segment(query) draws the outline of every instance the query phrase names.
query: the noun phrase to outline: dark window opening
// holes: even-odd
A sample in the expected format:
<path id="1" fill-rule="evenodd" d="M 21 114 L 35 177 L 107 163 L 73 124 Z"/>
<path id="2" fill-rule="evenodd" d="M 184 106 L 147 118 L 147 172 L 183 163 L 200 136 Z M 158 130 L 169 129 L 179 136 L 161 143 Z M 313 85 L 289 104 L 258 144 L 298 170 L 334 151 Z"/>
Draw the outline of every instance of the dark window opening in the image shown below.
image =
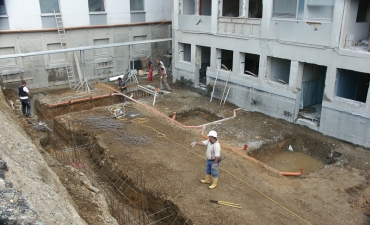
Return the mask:
<path id="1" fill-rule="evenodd" d="M 242 73 L 254 76 L 258 76 L 259 68 L 259 61 L 260 57 L 259 55 L 251 54 L 245 54 L 244 65 L 244 72 Z"/>
<path id="2" fill-rule="evenodd" d="M 232 70 L 233 64 L 233 51 L 225 50 L 221 50 L 221 64 L 222 64 L 228 68 L 230 70 Z M 220 67 L 223 69 L 226 69 L 222 67 Z"/>
<path id="3" fill-rule="evenodd" d="M 104 2 L 104 0 L 88 0 L 89 8 L 89 12 L 94 12 L 105 11 Z"/>
<path id="4" fill-rule="evenodd" d="M 357 101 L 362 102 L 366 102 L 369 86 L 370 74 L 354 71 L 342 69 L 338 69 L 337 72 L 337 77 L 335 90 L 336 96 Z"/>
<path id="5" fill-rule="evenodd" d="M 290 60 L 277 58 L 269 57 L 271 65 L 270 70 L 270 80 L 273 81 L 285 84 L 289 84 L 290 72 L 291 61 Z"/>
<path id="6" fill-rule="evenodd" d="M 0 15 L 6 15 L 6 9 L 5 5 L 4 0 L 0 0 Z"/>
<path id="7" fill-rule="evenodd" d="M 249 13 L 248 17 L 251 18 L 262 18 L 262 11 L 263 7 L 262 4 L 262 0 L 250 0 L 249 3 Z"/>
<path id="8" fill-rule="evenodd" d="M 59 5 L 58 0 L 40 0 L 40 3 L 41 13 L 54 13 L 54 11 L 57 13 L 61 12 L 59 10 Z"/>
<path id="9" fill-rule="evenodd" d="M 368 22 L 368 19 L 369 5 L 370 4 L 369 0 L 359 0 L 359 4 L 357 14 L 356 22 Z"/>
<path id="10" fill-rule="evenodd" d="M 239 8 L 240 10 L 239 0 L 227 0 L 229 1 L 224 0 L 223 3 L 222 16 L 229 17 L 239 17 Z"/>
<path id="11" fill-rule="evenodd" d="M 201 67 L 199 71 L 199 82 L 205 85 L 206 85 L 206 75 L 207 67 L 210 67 L 211 52 L 211 48 L 209 47 L 203 47 L 202 45 L 201 50 Z"/>
<path id="12" fill-rule="evenodd" d="M 199 15 L 203 15 L 210 16 L 212 15 L 212 0 L 199 0 Z"/>

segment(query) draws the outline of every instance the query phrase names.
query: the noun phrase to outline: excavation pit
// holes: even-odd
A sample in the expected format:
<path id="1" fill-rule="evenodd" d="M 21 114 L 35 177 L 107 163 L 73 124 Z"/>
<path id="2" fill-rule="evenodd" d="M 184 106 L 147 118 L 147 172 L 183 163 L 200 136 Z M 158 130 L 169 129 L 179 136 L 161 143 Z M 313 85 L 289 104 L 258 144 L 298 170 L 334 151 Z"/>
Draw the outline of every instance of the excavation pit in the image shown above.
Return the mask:
<path id="1" fill-rule="evenodd" d="M 275 224 L 302 224 L 300 219 L 272 202 L 265 195 L 277 202 L 312 224 L 318 224 L 333 220 L 326 215 L 339 212 L 340 218 L 333 218 L 337 224 L 343 221 L 354 221 L 359 224 L 364 221 L 362 215 L 352 207 L 346 205 L 349 192 L 353 197 L 353 202 L 360 207 L 367 207 L 365 203 L 354 201 L 356 196 L 362 196 L 367 189 L 358 189 L 364 182 L 360 171 L 356 169 L 346 169 L 347 165 L 362 165 L 368 169 L 366 153 L 362 153 L 363 160 L 359 163 L 358 156 L 351 158 L 351 152 L 359 153 L 354 149 L 347 148 L 338 141 L 284 122 L 258 113 L 249 113 L 242 110 L 234 111 L 235 105 L 220 106 L 193 92 L 184 91 L 174 87 L 175 91 L 165 96 L 166 102 L 159 98 L 153 107 L 153 96 L 142 94 L 133 92 L 133 97 L 139 103 L 129 100 L 125 104 L 142 112 L 138 117 L 113 118 L 108 108 L 113 106 L 122 107 L 120 96 L 117 96 L 47 108 L 47 103 L 51 104 L 58 101 L 50 101 L 40 105 L 39 119 L 43 122 L 55 124 L 51 127 L 63 144 L 74 144 L 77 148 L 68 148 L 58 152 L 57 146 L 61 143 L 53 137 L 46 137 L 41 141 L 42 147 L 60 162 L 51 168 L 54 170 L 63 169 L 66 175 L 72 166 L 76 172 L 67 177 L 63 174 L 60 179 L 76 202 L 80 215 L 90 224 L 104 224 L 98 216 L 100 212 L 94 203 L 88 201 L 96 199 L 78 179 L 80 173 L 92 175 L 91 184 L 105 194 L 111 214 L 122 224 L 136 224 L 133 219 L 159 224 L 206 224 L 211 219 L 219 221 L 219 224 L 270 224 L 273 220 Z M 286 179 L 260 165 L 242 157 L 245 153 L 242 147 L 248 144 L 248 152 L 253 146 L 250 142 L 262 142 L 250 155 L 266 163 L 265 156 L 273 155 L 272 151 L 279 152 L 287 152 L 288 146 L 292 145 L 294 152 L 305 154 L 325 161 L 326 165 L 313 171 L 303 179 Z M 202 131 L 206 134 L 211 130 L 217 130 L 222 148 L 222 160 L 218 188 L 209 191 L 208 185 L 201 184 L 199 180 L 204 178 L 205 150 L 204 146 L 189 146 L 193 141 L 203 140 Z M 199 122 L 189 122 L 187 127 L 181 126 L 181 113 L 190 111 L 186 109 L 202 109 L 202 113 L 196 110 L 190 117 L 201 117 L 205 114 L 214 114 L 219 117 L 204 118 Z M 222 205 L 210 203 L 210 199 L 242 204 L 243 210 Z M 328 195 L 328 185 L 335 185 L 333 195 Z M 180 119 L 172 120 L 174 111 L 180 114 Z M 266 195 L 259 194 L 248 185 L 250 184 Z M 115 196 L 123 191 L 128 199 Z M 348 160 L 346 165 L 340 164 L 344 155 Z M 211 123 L 224 118 L 231 118 L 217 123 Z M 208 123 L 203 130 L 197 126 Z M 112 94 L 112 90 L 98 95 Z M 150 216 L 150 221 L 146 220 L 144 216 Z M 343 152 L 341 157 L 335 151 Z M 87 199 L 82 205 L 80 199 Z M 50 120 L 43 119 L 42 114 Z M 323 205 L 319 209 L 315 205 Z M 326 159 L 332 153 L 333 157 Z M 344 177 L 348 180 L 342 183 Z M 127 223 L 123 220 L 133 220 Z M 76 159 L 80 160 L 72 165 Z M 131 216 L 126 214 L 130 210 Z"/>
<path id="2" fill-rule="evenodd" d="M 338 152 L 331 150 L 326 149 L 318 150 L 313 149 L 312 150 L 312 145 L 307 145 L 308 147 L 301 145 L 305 141 L 293 139 L 287 139 L 272 145 L 263 146 L 258 149 L 253 150 L 248 152 L 248 155 L 273 168 L 281 172 L 297 172 L 303 169 L 303 176 L 307 175 L 314 171 L 316 171 L 327 165 L 335 163 L 339 161 L 342 154 Z M 317 143 L 313 146 L 323 146 L 325 143 Z"/>
<path id="3" fill-rule="evenodd" d="M 180 112 L 176 112 L 176 115 L 175 119 L 179 122 L 185 125 L 190 126 L 194 126 L 201 125 L 219 120 L 223 119 L 223 118 L 210 111 L 200 108 L 196 108 L 189 110 Z M 172 118 L 174 114 L 172 114 L 168 116 Z"/>

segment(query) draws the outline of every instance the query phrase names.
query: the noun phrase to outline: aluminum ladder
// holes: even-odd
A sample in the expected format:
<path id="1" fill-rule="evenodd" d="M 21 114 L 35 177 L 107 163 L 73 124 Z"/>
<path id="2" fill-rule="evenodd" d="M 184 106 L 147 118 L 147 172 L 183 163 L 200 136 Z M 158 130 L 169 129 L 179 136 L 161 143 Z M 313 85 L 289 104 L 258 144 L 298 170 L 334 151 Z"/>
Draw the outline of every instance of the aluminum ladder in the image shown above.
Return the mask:
<path id="1" fill-rule="evenodd" d="M 59 37 L 61 46 L 61 49 L 66 49 L 68 48 L 67 39 L 61 13 L 56 13 L 54 10 L 55 19 L 57 27 Z M 69 52 L 65 52 L 64 55 L 64 61 L 70 88 L 75 88 L 76 84 L 76 80 L 72 62 L 71 63 L 71 58 Z"/>

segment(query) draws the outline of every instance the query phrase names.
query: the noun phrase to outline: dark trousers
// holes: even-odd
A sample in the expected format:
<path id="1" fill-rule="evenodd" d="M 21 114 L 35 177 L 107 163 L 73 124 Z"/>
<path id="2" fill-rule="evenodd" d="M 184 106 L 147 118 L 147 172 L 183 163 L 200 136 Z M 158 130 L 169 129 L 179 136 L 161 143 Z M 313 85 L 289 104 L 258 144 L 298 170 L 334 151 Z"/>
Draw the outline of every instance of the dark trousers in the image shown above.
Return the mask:
<path id="1" fill-rule="evenodd" d="M 30 100 L 28 99 L 21 99 L 22 108 L 22 112 L 24 116 L 30 116 L 31 114 L 31 109 Z"/>

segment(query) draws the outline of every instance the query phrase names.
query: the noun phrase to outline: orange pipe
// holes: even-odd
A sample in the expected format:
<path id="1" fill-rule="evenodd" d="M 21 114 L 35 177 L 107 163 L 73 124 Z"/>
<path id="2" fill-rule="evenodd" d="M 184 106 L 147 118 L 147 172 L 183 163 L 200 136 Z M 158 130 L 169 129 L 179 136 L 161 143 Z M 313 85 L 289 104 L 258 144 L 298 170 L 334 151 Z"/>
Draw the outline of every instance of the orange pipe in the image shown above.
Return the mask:
<path id="1" fill-rule="evenodd" d="M 176 112 L 174 112 L 172 118 L 172 120 L 175 120 L 176 118 Z"/>
<path id="2" fill-rule="evenodd" d="M 299 169 L 301 170 L 298 172 L 280 172 L 281 175 L 288 176 L 299 176 L 303 174 L 303 169 Z"/>
<path id="3" fill-rule="evenodd" d="M 100 83 L 100 84 L 113 91 L 119 95 L 121 95 L 146 108 L 167 119 L 184 128 L 193 128 L 202 129 L 201 132 L 201 137 L 202 135 L 205 139 L 209 139 L 208 138 L 204 133 L 206 126 L 214 123 L 223 121 L 236 117 L 236 112 L 237 110 L 241 110 L 241 108 L 234 109 L 234 115 L 228 118 L 227 118 L 220 120 L 197 126 L 186 126 L 171 118 L 165 115 L 151 107 L 137 101 L 119 92 L 113 88 L 109 86 L 102 83 Z M 244 158 L 256 163 L 262 165 L 267 169 L 273 172 L 278 173 L 280 172 L 275 169 L 271 167 L 270 167 L 256 159 L 247 155 L 247 154 L 240 152 L 240 150 L 246 150 L 244 149 L 246 145 L 245 144 L 243 148 L 237 148 L 233 147 L 220 143 L 221 146 L 225 148 L 231 149 L 234 153 L 236 153 L 240 155 Z"/>

